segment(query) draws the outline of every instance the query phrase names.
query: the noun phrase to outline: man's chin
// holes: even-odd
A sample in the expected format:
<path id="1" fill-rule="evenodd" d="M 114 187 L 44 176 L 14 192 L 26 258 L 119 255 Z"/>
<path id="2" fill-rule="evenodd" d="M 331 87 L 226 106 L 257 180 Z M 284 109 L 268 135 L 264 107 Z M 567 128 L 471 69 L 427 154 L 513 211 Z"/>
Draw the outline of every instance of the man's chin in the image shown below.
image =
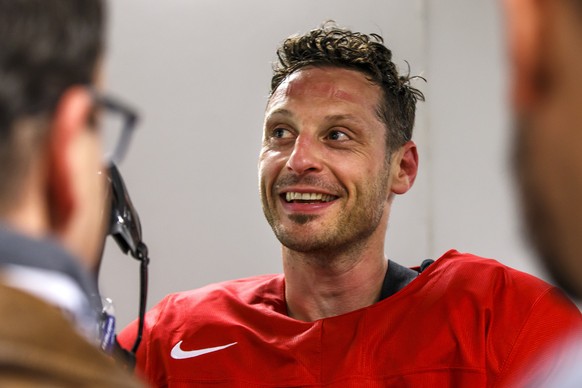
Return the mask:
<path id="1" fill-rule="evenodd" d="M 290 250 L 298 252 L 305 253 L 320 250 L 326 246 L 318 237 L 311 233 L 298 233 L 275 231 L 276 236 L 280 243 L 285 247 Z"/>
<path id="2" fill-rule="evenodd" d="M 311 221 L 312 221 L 317 217 L 313 215 L 301 214 L 294 214 L 287 217 L 294 223 L 300 225 L 304 225 Z"/>
<path id="3" fill-rule="evenodd" d="M 276 236 L 280 243 L 286 248 L 292 251 L 303 253 L 320 253 L 334 248 L 339 243 L 333 238 L 334 233 L 330 231 L 325 231 L 320 229 L 310 228 L 309 225 L 304 225 L 296 224 L 289 227 L 278 227 L 273 229 Z"/>

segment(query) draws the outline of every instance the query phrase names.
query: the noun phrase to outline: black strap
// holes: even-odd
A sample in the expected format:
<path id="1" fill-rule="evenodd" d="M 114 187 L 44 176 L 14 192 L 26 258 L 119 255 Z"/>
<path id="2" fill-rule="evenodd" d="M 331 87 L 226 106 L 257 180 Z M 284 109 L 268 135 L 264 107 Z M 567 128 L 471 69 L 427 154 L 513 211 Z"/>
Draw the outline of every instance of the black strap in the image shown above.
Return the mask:
<path id="1" fill-rule="evenodd" d="M 407 285 L 434 262 L 435 260 L 427 259 L 422 262 L 418 271 L 403 266 L 393 261 L 388 260 L 388 266 L 381 290 L 380 301 L 398 292 Z"/>

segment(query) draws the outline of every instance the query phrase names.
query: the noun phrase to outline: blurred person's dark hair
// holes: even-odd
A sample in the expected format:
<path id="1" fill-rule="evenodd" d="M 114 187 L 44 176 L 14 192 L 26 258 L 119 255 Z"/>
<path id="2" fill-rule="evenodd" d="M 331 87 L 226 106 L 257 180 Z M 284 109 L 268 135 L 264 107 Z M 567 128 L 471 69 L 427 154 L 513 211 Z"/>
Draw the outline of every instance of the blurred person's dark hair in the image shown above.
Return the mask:
<path id="1" fill-rule="evenodd" d="M 104 35 L 105 9 L 101 0 L 0 0 L 0 210 L 18 195 L 19 178 L 24 176 L 31 157 L 49 129 L 47 124 L 52 115 L 63 92 L 74 84 L 89 85 L 94 81 L 104 47 Z"/>

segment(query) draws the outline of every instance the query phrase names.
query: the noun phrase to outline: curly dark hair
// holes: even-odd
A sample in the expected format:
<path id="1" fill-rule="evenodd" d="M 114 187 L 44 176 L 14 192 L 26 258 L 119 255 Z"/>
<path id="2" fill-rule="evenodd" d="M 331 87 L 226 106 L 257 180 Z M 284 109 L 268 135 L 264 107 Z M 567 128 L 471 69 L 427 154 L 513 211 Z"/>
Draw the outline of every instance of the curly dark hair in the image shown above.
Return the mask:
<path id="1" fill-rule="evenodd" d="M 416 105 L 417 100 L 425 101 L 423 93 L 410 85 L 410 80 L 414 78 L 425 78 L 406 75 L 399 75 L 395 65 L 392 61 L 392 52 L 384 44 L 383 38 L 376 34 L 365 34 L 338 27 L 333 20 L 324 23 L 318 28 L 301 35 L 294 35 L 287 38 L 277 50 L 278 61 L 273 65 L 273 76 L 271 82 L 271 95 L 288 76 L 298 70 L 308 66 L 323 67 L 328 66 L 345 68 L 359 71 L 365 74 L 370 81 L 380 87 L 383 92 L 383 98 L 378 107 L 378 117 L 387 127 L 386 141 L 388 150 L 392 151 L 397 149 L 412 138 Z"/>

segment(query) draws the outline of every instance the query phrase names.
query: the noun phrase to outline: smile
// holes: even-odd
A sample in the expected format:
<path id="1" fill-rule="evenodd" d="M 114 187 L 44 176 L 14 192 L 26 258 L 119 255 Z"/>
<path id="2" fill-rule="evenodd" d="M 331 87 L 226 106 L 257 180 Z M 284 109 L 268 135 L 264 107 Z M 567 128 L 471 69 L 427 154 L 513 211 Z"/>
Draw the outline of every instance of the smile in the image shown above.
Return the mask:
<path id="1" fill-rule="evenodd" d="M 310 203 L 329 202 L 338 198 L 332 195 L 319 193 L 308 193 L 290 192 L 285 193 L 285 198 L 286 202 L 291 203 Z"/>

